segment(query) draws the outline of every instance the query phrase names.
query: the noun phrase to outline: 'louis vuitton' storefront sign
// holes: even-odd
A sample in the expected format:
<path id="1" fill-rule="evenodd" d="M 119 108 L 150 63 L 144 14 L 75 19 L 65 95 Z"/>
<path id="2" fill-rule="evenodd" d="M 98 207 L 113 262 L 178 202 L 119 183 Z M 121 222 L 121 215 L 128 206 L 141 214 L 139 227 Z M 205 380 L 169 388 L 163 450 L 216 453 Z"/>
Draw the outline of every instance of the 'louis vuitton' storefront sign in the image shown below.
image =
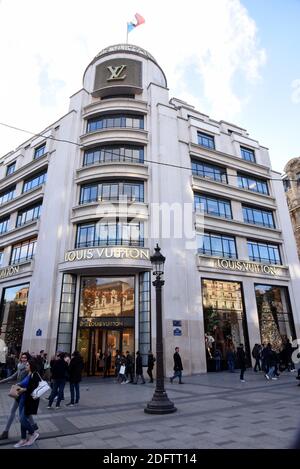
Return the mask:
<path id="1" fill-rule="evenodd" d="M 19 273 L 19 267 L 18 265 L 16 266 L 9 266 L 1 269 L 0 272 L 0 279 L 10 277 L 14 275 Z"/>
<path id="2" fill-rule="evenodd" d="M 100 247 L 98 248 L 92 248 L 75 250 L 69 251 L 65 253 L 65 262 L 83 261 L 87 260 L 100 259 L 122 259 L 141 260 L 145 260 L 150 261 L 150 256 L 149 249 L 144 248 L 124 247 Z"/>
<path id="3" fill-rule="evenodd" d="M 245 272 L 269 274 L 275 276 L 280 274 L 280 270 L 273 266 L 265 264 L 261 264 L 245 261 L 241 261 L 222 259 L 218 259 L 216 262 L 217 267 L 222 269 L 226 269 Z"/>

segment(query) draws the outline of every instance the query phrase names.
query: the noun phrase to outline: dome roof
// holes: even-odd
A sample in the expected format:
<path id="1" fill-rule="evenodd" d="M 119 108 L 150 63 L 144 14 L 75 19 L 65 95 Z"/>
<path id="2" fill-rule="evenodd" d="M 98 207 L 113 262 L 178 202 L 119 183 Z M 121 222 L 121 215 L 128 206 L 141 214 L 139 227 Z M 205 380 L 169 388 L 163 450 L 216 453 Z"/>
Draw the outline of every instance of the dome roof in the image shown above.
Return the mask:
<path id="1" fill-rule="evenodd" d="M 113 54 L 119 52 L 124 52 L 142 56 L 152 61 L 156 64 L 158 65 L 156 60 L 155 59 L 149 52 L 142 48 L 138 46 L 130 44 L 117 44 L 115 45 L 109 46 L 101 50 L 97 55 L 94 60 L 106 55 Z"/>

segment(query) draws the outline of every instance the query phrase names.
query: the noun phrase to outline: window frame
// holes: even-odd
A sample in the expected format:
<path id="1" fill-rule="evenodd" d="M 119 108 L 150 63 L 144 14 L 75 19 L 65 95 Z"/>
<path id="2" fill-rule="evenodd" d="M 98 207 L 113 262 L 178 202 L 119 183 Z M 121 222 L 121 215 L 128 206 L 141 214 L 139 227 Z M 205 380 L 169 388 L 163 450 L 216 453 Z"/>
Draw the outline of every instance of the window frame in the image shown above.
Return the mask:
<path id="1" fill-rule="evenodd" d="M 251 224 L 258 226 L 266 227 L 272 229 L 276 229 L 274 213 L 274 211 L 270 209 L 266 209 L 259 207 L 251 206 L 246 204 L 242 204 L 243 217 L 244 223 Z M 262 222 L 256 221 L 255 220 L 255 212 L 261 213 Z M 265 215 L 269 221 L 269 217 L 271 217 L 271 223 L 269 222 L 265 222 L 265 216 L 264 218 Z M 252 216 L 249 216 L 249 215 L 248 211 L 252 211 Z M 245 211 L 247 214 L 246 218 L 245 216 Z"/>
<path id="2" fill-rule="evenodd" d="M 198 160 L 193 158 L 191 160 L 191 165 L 192 175 L 212 180 L 218 182 L 228 184 L 228 180 L 226 168 L 216 165 L 208 163 L 202 160 Z"/>
<path id="3" fill-rule="evenodd" d="M 204 238 L 203 239 L 202 247 L 197 247 L 198 254 L 208 255 L 216 257 L 220 257 L 230 259 L 238 259 L 238 254 L 236 244 L 236 237 L 214 232 L 204 232 L 203 235 L 198 233 L 197 238 L 197 245 L 198 243 L 198 239 Z M 212 239 L 216 239 L 214 238 L 219 238 L 219 242 L 222 247 L 222 250 L 213 249 L 212 244 Z M 228 246 L 234 246 L 233 250 L 226 251 L 225 247 L 225 242 L 229 243 Z M 206 248 L 209 244 L 209 249 Z"/>
<path id="4" fill-rule="evenodd" d="M 228 219 L 232 219 L 232 208 L 230 200 L 219 197 L 215 197 L 209 194 L 205 194 L 194 192 L 194 206 L 196 213 L 202 213 L 201 209 L 201 205 L 203 202 L 204 208 L 203 212 L 207 215 L 217 216 L 218 217 Z M 217 206 L 217 213 L 209 209 L 209 204 L 208 206 L 209 201 L 216 202 Z M 220 210 L 220 206 L 224 205 L 224 211 Z M 195 200 L 199 197 L 199 201 Z M 205 199 L 204 203 L 201 199 Z M 226 206 L 228 210 L 227 213 Z"/>
<path id="5" fill-rule="evenodd" d="M 117 162 L 128 163 L 144 164 L 144 146 L 138 145 L 115 145 L 103 145 L 86 150 L 83 154 L 83 160 L 82 167 L 101 164 L 106 163 L 112 163 Z M 138 152 L 138 157 L 133 156 L 135 151 Z"/>
<path id="6" fill-rule="evenodd" d="M 139 202 L 144 203 L 144 181 L 128 180 L 113 180 L 103 181 L 105 180 L 97 182 L 88 184 L 84 184 L 80 186 L 79 205 L 82 205 L 95 202 L 112 201 L 116 201 L 125 200 L 125 187 L 130 185 L 131 189 L 131 194 L 135 191 L 133 187 L 139 187 L 138 191 L 139 193 L 137 197 L 133 196 L 127 197 L 127 202 Z M 113 186 L 117 185 L 118 187 L 117 193 L 118 193 L 117 197 L 111 195 L 111 188 L 109 191 L 110 194 L 109 197 L 103 197 L 103 186 Z M 92 188 L 95 195 L 94 197 L 84 197 L 83 191 L 87 190 L 88 191 L 92 192 Z"/>
<path id="7" fill-rule="evenodd" d="M 22 241 L 13 245 L 12 244 L 12 248 L 10 258 L 10 265 L 13 265 L 28 261 L 33 259 L 35 253 L 37 238 L 31 238 L 24 241 Z M 24 251 L 26 251 L 26 245 L 27 247 L 27 252 L 26 256 L 21 256 L 23 247 L 24 249 L 25 247 Z M 19 255 L 14 254 L 15 252 L 19 253 Z"/>
<path id="8" fill-rule="evenodd" d="M 280 244 L 266 242 L 249 239 L 247 239 L 247 244 L 249 260 L 253 262 L 257 262 L 266 264 L 277 265 L 282 265 L 282 259 L 280 247 Z M 266 249 L 268 253 L 268 258 L 262 256 L 262 249 Z M 278 260 L 276 257 L 275 252 L 279 253 L 278 254 Z M 273 259 L 270 255 L 273 250 Z M 256 251 L 257 255 L 255 257 L 254 253 Z M 250 250 L 251 248 L 252 256 Z M 275 259 L 275 262 L 272 261 Z"/>
<path id="9" fill-rule="evenodd" d="M 17 215 L 16 224 L 16 228 L 18 228 L 27 224 L 28 223 L 35 221 L 39 219 L 41 214 L 42 201 L 38 203 L 36 203 L 18 211 Z M 31 219 L 27 219 L 27 217 L 25 214 L 29 214 L 28 213 L 33 210 L 33 216 Z M 25 215 L 25 221 L 21 221 L 24 216 Z M 37 212 L 36 214 L 36 210 L 37 208 Z"/>
<path id="10" fill-rule="evenodd" d="M 6 170 L 6 177 L 10 176 L 12 174 L 16 171 L 16 161 L 13 162 L 7 165 Z M 13 168 L 13 170 L 12 171 L 9 169 Z"/>
<path id="11" fill-rule="evenodd" d="M 124 223 L 119 221 L 115 222 L 108 221 L 104 223 L 96 222 L 78 224 L 76 230 L 75 245 L 75 249 L 104 246 L 124 246 L 144 247 L 144 222 L 133 222 Z M 86 240 L 81 242 L 81 230 L 85 230 L 86 234 L 82 236 Z M 138 226 L 138 240 L 134 235 L 134 231 Z M 129 236 L 124 236 L 125 232 L 129 232 Z"/>
<path id="12" fill-rule="evenodd" d="M 14 199 L 16 187 L 16 185 L 14 185 L 0 193 L 0 206 Z M 5 199 L 7 200 L 2 201 L 3 197 L 4 199 L 6 195 L 9 196 Z"/>
<path id="13" fill-rule="evenodd" d="M 268 180 L 257 177 L 253 177 L 241 172 L 237 172 L 238 186 L 240 188 L 251 191 L 252 192 L 264 195 L 270 195 Z M 250 181 L 255 182 L 256 186 L 257 189 L 258 189 L 260 184 L 263 189 L 265 186 L 266 190 L 267 191 L 263 190 L 256 190 L 250 188 Z M 246 184 L 244 184 L 244 181 L 246 181 Z"/>
<path id="14" fill-rule="evenodd" d="M 144 115 L 125 113 L 115 114 L 106 114 L 91 118 L 87 119 L 86 132 L 88 133 L 111 128 L 128 128 L 140 130 L 144 130 Z M 134 121 L 139 121 L 138 125 L 134 125 Z M 131 126 L 130 124 L 130 120 L 132 120 Z M 111 123 L 108 121 L 112 121 Z"/>
<path id="15" fill-rule="evenodd" d="M 242 159 L 246 161 L 256 163 L 256 161 L 255 150 L 251 148 L 240 145 L 240 151 Z M 251 155 L 249 157 L 245 156 L 247 155 Z"/>
<path id="16" fill-rule="evenodd" d="M 215 139 L 214 135 L 208 134 L 202 131 L 198 130 L 197 133 L 197 139 L 198 145 L 203 146 L 201 147 L 207 148 L 211 150 L 215 150 Z M 205 140 L 207 140 L 208 144 L 204 144 Z"/>
<path id="17" fill-rule="evenodd" d="M 34 189 L 35 189 L 45 183 L 47 179 L 47 170 L 40 172 L 33 176 L 24 180 L 23 183 L 22 194 Z M 31 183 L 36 179 L 38 179 L 38 181 L 41 177 L 42 181 L 40 182 L 38 182 L 38 184 L 31 187 L 27 188 L 26 187 L 27 184 Z"/>
<path id="18" fill-rule="evenodd" d="M 33 159 L 35 160 L 40 158 L 45 155 L 46 151 L 46 142 L 45 142 L 34 148 L 34 154 Z"/>
<path id="19" fill-rule="evenodd" d="M 0 235 L 1 235 L 7 232 L 8 230 L 8 225 L 10 218 L 10 216 L 6 217 L 4 217 L 0 219 Z M 5 224 L 5 228 L 3 229 L 1 229 L 3 224 L 4 226 Z"/>

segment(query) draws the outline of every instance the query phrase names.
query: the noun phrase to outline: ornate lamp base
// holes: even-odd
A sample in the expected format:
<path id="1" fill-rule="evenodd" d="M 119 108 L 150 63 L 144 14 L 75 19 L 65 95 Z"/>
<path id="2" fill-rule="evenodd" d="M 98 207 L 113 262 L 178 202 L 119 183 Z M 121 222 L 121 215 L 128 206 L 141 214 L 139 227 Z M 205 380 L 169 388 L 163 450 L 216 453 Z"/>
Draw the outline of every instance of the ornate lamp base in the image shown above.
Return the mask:
<path id="1" fill-rule="evenodd" d="M 162 414 L 173 413 L 177 411 L 177 409 L 172 401 L 170 401 L 165 391 L 161 392 L 156 390 L 150 402 L 148 402 L 147 406 L 144 410 L 145 413 L 154 414 Z"/>

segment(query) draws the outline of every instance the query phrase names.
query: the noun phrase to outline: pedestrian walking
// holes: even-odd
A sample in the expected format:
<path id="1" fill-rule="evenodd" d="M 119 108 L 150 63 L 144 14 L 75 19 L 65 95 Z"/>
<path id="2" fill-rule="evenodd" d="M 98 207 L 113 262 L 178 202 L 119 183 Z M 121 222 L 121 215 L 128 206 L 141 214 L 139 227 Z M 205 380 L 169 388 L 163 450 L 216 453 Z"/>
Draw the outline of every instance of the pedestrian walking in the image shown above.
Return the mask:
<path id="1" fill-rule="evenodd" d="M 275 375 L 276 366 L 278 361 L 278 358 L 276 353 L 272 348 L 271 344 L 269 343 L 268 342 L 266 349 L 266 363 L 268 371 L 264 374 L 267 380 L 273 379 L 271 380 L 276 380 L 278 379 Z"/>
<path id="2" fill-rule="evenodd" d="M 30 358 L 30 354 L 26 353 L 21 353 L 19 362 L 17 366 L 17 371 L 11 375 L 7 378 L 0 381 L 0 385 L 11 381 L 17 378 L 17 383 L 20 383 L 28 374 L 27 367 L 26 369 L 26 364 Z M 9 439 L 9 431 L 12 424 L 15 418 L 16 412 L 19 406 L 19 399 L 14 399 L 6 425 L 4 430 L 0 436 L 0 440 Z M 34 422 L 32 421 L 33 425 L 35 426 Z"/>
<path id="3" fill-rule="evenodd" d="M 71 358 L 70 363 L 68 367 L 68 373 L 70 386 L 70 390 L 71 398 L 70 402 L 65 405 L 67 406 L 73 406 L 78 404 L 80 399 L 80 384 L 82 377 L 82 372 L 84 368 L 84 363 L 79 351 L 74 351 Z"/>
<path id="4" fill-rule="evenodd" d="M 173 356 L 174 364 L 174 369 L 173 367 L 174 373 L 173 377 L 170 378 L 170 382 L 173 383 L 173 381 L 177 376 L 179 379 L 179 384 L 184 384 L 182 381 L 182 373 L 183 369 L 181 357 L 179 353 L 179 347 L 175 347 L 175 352 Z"/>
<path id="5" fill-rule="evenodd" d="M 138 382 L 139 377 L 141 378 L 142 382 L 142 384 L 145 384 L 145 380 L 143 374 L 143 370 L 142 357 L 139 351 L 137 351 L 136 354 L 136 375 L 135 380 L 133 384 L 137 384 Z"/>
<path id="6" fill-rule="evenodd" d="M 156 360 L 151 350 L 149 350 L 148 353 L 148 362 L 147 373 L 150 379 L 149 383 L 153 383 L 153 372 L 154 364 Z"/>
<path id="7" fill-rule="evenodd" d="M 241 382 L 245 382 L 244 377 L 244 373 L 246 370 L 246 355 L 245 353 L 243 344 L 239 344 L 241 345 L 237 348 L 237 357 L 238 365 L 240 369 L 240 380 Z"/>
<path id="8" fill-rule="evenodd" d="M 111 360 L 111 352 L 109 351 L 104 353 L 103 362 L 103 369 L 104 373 L 103 374 L 103 378 L 109 377 L 110 376 Z"/>
<path id="9" fill-rule="evenodd" d="M 57 394 L 56 409 L 60 409 L 60 403 L 63 398 L 64 389 L 67 375 L 68 371 L 68 365 L 64 358 L 64 353 L 59 353 L 56 360 L 52 364 L 52 368 L 51 368 L 53 384 L 52 391 L 49 398 L 49 404 L 46 408 L 50 409 L 55 398 Z"/>
<path id="10" fill-rule="evenodd" d="M 43 378 L 44 372 L 45 357 L 44 356 L 44 350 L 41 350 L 39 354 L 39 355 L 36 356 L 37 370 L 41 377 Z"/>
<path id="11" fill-rule="evenodd" d="M 134 379 L 134 363 L 133 358 L 129 351 L 126 351 L 125 371 L 126 377 L 126 383 L 133 383 Z"/>
<path id="12" fill-rule="evenodd" d="M 36 415 L 39 407 L 39 398 L 34 400 L 31 394 L 38 386 L 41 379 L 38 372 L 38 368 L 36 360 L 30 357 L 26 364 L 27 375 L 19 384 L 24 391 L 19 398 L 19 412 L 21 428 L 21 439 L 18 443 L 14 445 L 15 448 L 19 448 L 25 446 L 31 446 L 39 436 L 32 423 L 32 415 Z M 28 433 L 29 437 L 27 440 L 27 434 Z"/>
<path id="13" fill-rule="evenodd" d="M 253 348 L 252 351 L 252 356 L 255 360 L 255 364 L 253 370 L 254 372 L 261 371 L 261 363 L 260 365 L 261 354 L 262 348 L 260 344 L 256 343 Z"/>
<path id="14" fill-rule="evenodd" d="M 227 361 L 228 369 L 230 372 L 234 373 L 235 367 L 235 355 L 233 346 L 229 346 L 226 357 Z"/>
<path id="15" fill-rule="evenodd" d="M 215 365 L 215 371 L 217 372 L 221 370 L 221 363 L 222 355 L 220 349 L 217 348 L 214 353 Z"/>

